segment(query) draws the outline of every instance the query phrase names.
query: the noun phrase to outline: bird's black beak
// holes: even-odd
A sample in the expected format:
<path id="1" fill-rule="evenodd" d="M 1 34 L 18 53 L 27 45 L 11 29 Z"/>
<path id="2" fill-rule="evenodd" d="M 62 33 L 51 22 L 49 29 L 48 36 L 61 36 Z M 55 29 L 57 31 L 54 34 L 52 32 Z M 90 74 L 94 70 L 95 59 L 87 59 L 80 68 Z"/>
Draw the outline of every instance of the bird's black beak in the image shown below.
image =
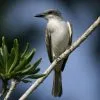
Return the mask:
<path id="1" fill-rule="evenodd" d="M 39 14 L 38 14 L 33 17 L 44 17 L 46 15 L 43 13 Z"/>

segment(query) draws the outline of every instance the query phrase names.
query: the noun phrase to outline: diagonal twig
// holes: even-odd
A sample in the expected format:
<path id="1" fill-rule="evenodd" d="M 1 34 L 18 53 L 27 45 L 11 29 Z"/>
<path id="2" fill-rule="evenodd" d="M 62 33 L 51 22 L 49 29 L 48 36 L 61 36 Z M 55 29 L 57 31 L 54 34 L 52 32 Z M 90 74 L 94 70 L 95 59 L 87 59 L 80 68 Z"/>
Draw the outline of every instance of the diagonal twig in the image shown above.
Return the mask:
<path id="1" fill-rule="evenodd" d="M 15 88 L 18 83 L 18 81 L 14 79 L 12 79 L 11 82 L 11 84 L 9 89 L 5 97 L 4 96 L 4 100 L 8 100 L 11 94 Z"/>

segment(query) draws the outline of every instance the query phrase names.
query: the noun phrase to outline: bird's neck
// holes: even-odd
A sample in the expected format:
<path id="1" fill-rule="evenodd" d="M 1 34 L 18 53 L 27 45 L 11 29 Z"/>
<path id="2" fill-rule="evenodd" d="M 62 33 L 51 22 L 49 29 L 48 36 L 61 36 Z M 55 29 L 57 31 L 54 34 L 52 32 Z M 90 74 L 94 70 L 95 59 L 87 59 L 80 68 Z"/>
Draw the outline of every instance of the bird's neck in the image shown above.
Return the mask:
<path id="1" fill-rule="evenodd" d="M 49 19 L 47 25 L 47 27 L 51 30 L 55 30 L 60 28 L 61 26 L 61 22 L 62 24 L 63 19 L 59 18 L 51 18 L 53 19 Z"/>
<path id="2" fill-rule="evenodd" d="M 57 17 L 50 18 L 49 17 L 48 22 L 53 21 L 62 21 L 64 19 L 61 17 L 55 16 Z"/>

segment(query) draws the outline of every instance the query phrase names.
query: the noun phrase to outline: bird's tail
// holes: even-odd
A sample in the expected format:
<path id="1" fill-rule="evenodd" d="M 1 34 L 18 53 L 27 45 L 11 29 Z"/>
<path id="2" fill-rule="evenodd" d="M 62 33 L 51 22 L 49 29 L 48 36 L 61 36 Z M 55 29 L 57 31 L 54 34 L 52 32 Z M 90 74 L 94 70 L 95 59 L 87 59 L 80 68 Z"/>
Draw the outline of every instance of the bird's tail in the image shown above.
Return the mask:
<path id="1" fill-rule="evenodd" d="M 55 69 L 54 74 L 53 86 L 52 91 L 52 95 L 56 97 L 60 97 L 62 94 L 62 82 L 61 71 L 56 71 Z"/>

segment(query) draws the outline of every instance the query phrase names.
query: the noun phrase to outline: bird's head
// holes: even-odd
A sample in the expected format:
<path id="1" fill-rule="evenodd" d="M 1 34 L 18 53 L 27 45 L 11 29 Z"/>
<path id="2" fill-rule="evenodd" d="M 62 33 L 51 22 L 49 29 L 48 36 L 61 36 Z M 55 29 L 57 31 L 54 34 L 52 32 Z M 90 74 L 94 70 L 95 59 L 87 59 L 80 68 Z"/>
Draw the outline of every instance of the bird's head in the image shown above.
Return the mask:
<path id="1" fill-rule="evenodd" d="M 62 18 L 60 11 L 52 9 L 48 10 L 42 13 L 35 15 L 35 17 L 39 17 L 44 18 L 48 20 L 54 18 Z"/>

